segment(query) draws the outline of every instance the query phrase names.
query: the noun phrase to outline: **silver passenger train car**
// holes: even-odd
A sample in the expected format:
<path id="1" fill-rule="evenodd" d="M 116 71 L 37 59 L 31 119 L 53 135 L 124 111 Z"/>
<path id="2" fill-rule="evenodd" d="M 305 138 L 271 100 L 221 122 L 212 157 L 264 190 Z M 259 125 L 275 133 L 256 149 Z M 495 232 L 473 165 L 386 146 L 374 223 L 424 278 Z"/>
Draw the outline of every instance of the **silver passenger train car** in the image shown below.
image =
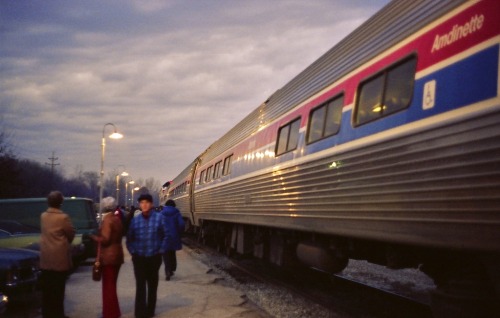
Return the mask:
<path id="1" fill-rule="evenodd" d="M 201 239 L 211 241 L 227 252 L 248 253 L 282 266 L 297 260 L 322 271 L 333 273 L 340 271 L 348 264 L 348 259 L 364 259 L 393 268 L 418 267 L 434 279 L 438 288 L 434 298 L 434 303 L 460 303 L 458 311 L 490 314 L 500 298 L 500 101 L 499 91 L 500 1 L 415 0 L 411 1 L 393 1 L 271 96 L 238 124 L 209 147 L 173 180 L 161 200 L 175 199 L 183 215 Z M 436 316 L 443 306 L 435 305 Z"/>

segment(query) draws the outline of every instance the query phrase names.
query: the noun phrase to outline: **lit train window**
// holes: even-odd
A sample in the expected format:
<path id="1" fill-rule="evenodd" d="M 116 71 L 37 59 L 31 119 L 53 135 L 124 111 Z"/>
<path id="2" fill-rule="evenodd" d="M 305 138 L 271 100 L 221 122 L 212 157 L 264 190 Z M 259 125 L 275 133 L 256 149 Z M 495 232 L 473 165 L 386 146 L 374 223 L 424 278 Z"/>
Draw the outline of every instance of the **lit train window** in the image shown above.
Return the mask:
<path id="1" fill-rule="evenodd" d="M 388 115 L 408 107 L 411 101 L 413 90 L 417 59 L 416 56 L 412 56 L 400 63 L 385 70 L 366 81 L 361 84 L 358 90 L 358 97 L 355 109 L 354 122 L 356 126 L 369 122 Z"/>
<path id="2" fill-rule="evenodd" d="M 343 101 L 343 95 L 342 95 L 323 104 L 311 111 L 309 122 L 307 143 L 311 143 L 324 138 L 334 135 L 339 132 L 342 113 Z"/>
<path id="3" fill-rule="evenodd" d="M 224 176 L 230 174 L 231 172 L 231 166 L 233 154 L 232 154 L 228 156 L 224 159 L 223 169 L 222 173 Z"/>
<path id="4" fill-rule="evenodd" d="M 221 175 L 221 167 L 222 161 L 220 161 L 216 163 L 214 167 L 213 179 L 218 179 Z"/>
<path id="5" fill-rule="evenodd" d="M 278 139 L 276 149 L 276 155 L 278 156 L 282 154 L 293 150 L 297 148 L 299 135 L 300 123 L 300 118 L 298 118 L 293 121 L 280 128 L 278 135 Z"/>

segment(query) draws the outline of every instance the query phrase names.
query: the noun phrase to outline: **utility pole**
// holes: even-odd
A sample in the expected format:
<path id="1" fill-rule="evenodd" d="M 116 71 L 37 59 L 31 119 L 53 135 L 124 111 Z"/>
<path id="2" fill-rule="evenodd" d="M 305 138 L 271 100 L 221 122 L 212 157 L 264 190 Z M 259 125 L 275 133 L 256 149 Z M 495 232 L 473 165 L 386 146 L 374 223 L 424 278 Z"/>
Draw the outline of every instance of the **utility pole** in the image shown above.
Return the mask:
<path id="1" fill-rule="evenodd" d="M 58 157 L 54 157 L 55 153 L 53 150 L 52 155 L 52 157 L 47 158 L 52 161 L 50 162 L 52 163 L 45 163 L 46 165 L 50 165 L 51 167 L 51 173 L 53 176 L 54 172 L 54 167 L 58 165 L 59 165 L 59 163 L 55 163 L 56 160 L 58 160 Z"/>
<path id="2" fill-rule="evenodd" d="M 56 160 L 58 160 L 58 157 L 55 157 L 55 151 L 52 151 L 52 157 L 47 158 L 52 162 L 48 163 L 44 163 L 47 165 L 51 166 L 51 179 L 50 181 L 51 189 L 53 189 L 54 171 L 54 167 L 58 165 L 59 165 L 59 163 L 55 163 Z"/>

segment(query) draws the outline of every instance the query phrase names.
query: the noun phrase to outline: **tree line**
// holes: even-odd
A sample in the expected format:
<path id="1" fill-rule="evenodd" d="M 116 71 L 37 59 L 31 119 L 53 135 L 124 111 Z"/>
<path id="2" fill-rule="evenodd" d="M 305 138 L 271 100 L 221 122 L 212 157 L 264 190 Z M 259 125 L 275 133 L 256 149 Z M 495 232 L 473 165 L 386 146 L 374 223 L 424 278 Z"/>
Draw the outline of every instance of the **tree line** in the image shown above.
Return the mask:
<path id="1" fill-rule="evenodd" d="M 61 171 L 28 159 L 18 158 L 14 153 L 8 142 L 8 137 L 5 131 L 0 132 L 0 198 L 15 198 L 46 197 L 51 190 L 59 190 L 67 197 L 81 197 L 90 198 L 97 202 L 99 201 L 99 174 L 94 171 L 85 171 L 79 166 L 72 177 L 65 176 Z M 149 193 L 155 198 L 160 189 L 160 182 L 151 177 L 145 180 L 140 179 L 132 186 L 141 188 L 134 194 Z M 125 191 L 127 179 L 122 177 L 119 181 L 119 201 L 120 205 L 129 205 L 134 203 L 131 199 L 131 184 L 128 188 L 127 194 Z M 110 172 L 104 181 L 103 196 L 112 196 L 116 198 L 116 172 Z"/>

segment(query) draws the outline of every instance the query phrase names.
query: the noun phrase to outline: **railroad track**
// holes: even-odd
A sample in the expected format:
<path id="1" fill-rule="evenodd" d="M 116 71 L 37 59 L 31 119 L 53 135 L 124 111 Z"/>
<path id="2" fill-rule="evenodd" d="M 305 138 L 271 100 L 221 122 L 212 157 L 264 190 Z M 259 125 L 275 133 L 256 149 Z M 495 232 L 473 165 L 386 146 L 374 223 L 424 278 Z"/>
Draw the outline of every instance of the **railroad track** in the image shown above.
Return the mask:
<path id="1" fill-rule="evenodd" d="M 228 258 L 210 247 L 200 244 L 192 237 L 185 237 L 182 241 L 196 253 L 225 258 L 227 261 L 222 264 L 214 264 L 218 269 L 227 273 L 241 284 L 257 282 L 274 285 L 279 288 L 283 288 L 298 296 L 308 300 L 312 304 L 316 304 L 325 308 L 333 313 L 345 313 L 346 317 L 395 318 L 428 318 L 432 317 L 429 305 L 405 296 L 337 275 L 330 275 L 299 266 L 285 269 L 274 266 L 257 259 L 240 257 Z"/>

